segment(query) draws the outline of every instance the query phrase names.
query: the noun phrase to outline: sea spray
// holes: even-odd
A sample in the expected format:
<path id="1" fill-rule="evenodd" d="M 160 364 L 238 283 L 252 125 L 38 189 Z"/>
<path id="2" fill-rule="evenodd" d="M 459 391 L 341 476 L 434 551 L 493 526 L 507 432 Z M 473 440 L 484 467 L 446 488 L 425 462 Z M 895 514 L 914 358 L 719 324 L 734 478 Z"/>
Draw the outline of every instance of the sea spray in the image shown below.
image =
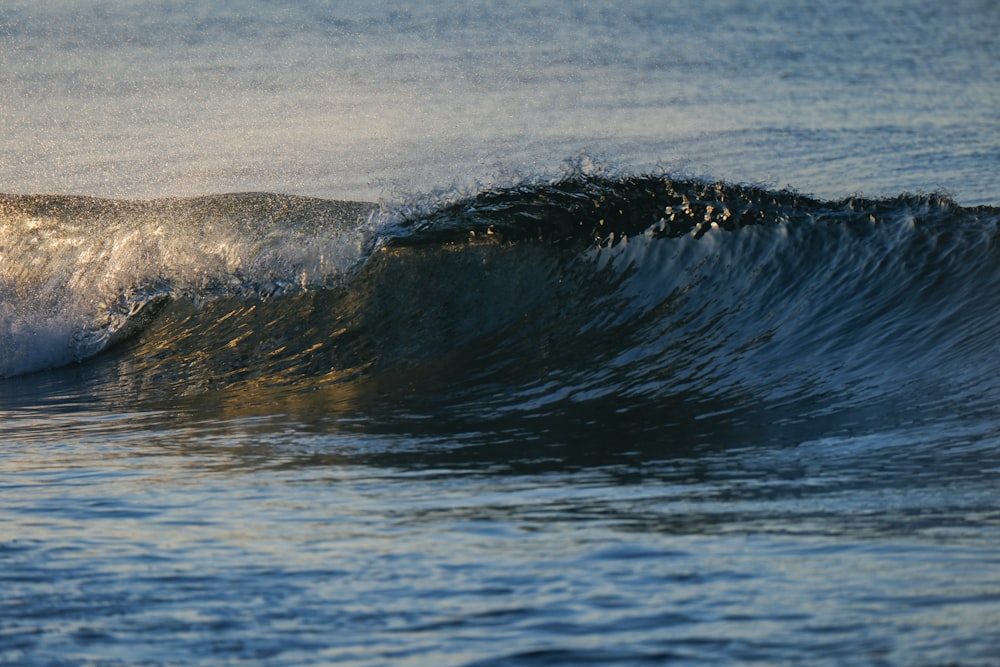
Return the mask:
<path id="1" fill-rule="evenodd" d="M 53 367 L 88 358 L 138 330 L 153 310 L 169 299 L 184 298 L 199 302 L 234 293 L 266 297 L 334 283 L 358 261 L 363 237 L 358 224 L 375 210 L 372 205 L 265 194 L 235 194 L 182 199 L 136 201 L 67 196 L 0 195 L 0 377 Z"/>

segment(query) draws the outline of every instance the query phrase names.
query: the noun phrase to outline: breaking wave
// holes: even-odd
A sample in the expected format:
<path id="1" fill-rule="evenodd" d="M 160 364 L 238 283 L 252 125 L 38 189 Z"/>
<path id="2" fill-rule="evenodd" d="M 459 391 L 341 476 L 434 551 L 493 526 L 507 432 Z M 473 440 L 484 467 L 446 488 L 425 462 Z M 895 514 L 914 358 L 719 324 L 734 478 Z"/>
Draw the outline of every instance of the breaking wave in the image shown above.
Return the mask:
<path id="1" fill-rule="evenodd" d="M 808 400 L 813 415 L 836 411 L 917 413 L 962 404 L 986 406 L 997 397 L 1000 264 L 997 260 L 998 208 L 964 208 L 940 194 L 825 202 L 787 191 L 657 176 L 570 176 L 558 181 L 495 188 L 410 210 L 260 193 L 137 202 L 61 196 L 2 196 L 0 208 L 0 376 L 14 376 L 83 362 L 108 368 L 140 395 L 192 395 L 250 385 L 304 390 L 336 385 L 376 393 L 382 401 L 430 402 L 484 414 L 600 404 L 625 413 L 655 411 L 654 424 L 752 405 L 785 405 Z"/>

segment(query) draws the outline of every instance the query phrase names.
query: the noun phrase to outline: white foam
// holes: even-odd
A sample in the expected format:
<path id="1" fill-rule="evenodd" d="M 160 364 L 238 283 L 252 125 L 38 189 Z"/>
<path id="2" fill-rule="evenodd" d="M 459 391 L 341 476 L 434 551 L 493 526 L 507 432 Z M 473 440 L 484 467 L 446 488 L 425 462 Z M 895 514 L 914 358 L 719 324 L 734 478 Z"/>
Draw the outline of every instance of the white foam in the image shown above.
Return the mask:
<path id="1" fill-rule="evenodd" d="M 250 294 L 262 297 L 328 286 L 344 275 L 361 258 L 363 237 L 358 218 L 372 208 L 367 206 L 272 195 L 220 195 L 207 197 L 136 202 L 74 197 L 0 197 L 0 376 L 9 376 L 58 366 L 93 356 L 134 328 L 129 324 L 147 302 L 173 295 L 200 301 L 231 293 Z"/>
<path id="2" fill-rule="evenodd" d="M 75 361 L 73 333 L 76 324 L 70 319 L 60 314 L 47 316 L 39 313 L 26 315 L 22 313 L 10 313 L 10 304 L 0 303 L 0 377 L 8 377 L 65 365 Z"/>

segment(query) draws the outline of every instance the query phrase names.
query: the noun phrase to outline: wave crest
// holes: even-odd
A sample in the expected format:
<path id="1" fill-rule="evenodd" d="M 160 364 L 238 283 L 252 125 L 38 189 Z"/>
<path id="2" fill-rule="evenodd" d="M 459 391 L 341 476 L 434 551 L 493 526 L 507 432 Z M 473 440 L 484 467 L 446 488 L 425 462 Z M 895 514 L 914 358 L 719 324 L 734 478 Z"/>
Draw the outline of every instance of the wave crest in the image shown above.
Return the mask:
<path id="1" fill-rule="evenodd" d="M 188 394 L 246 386 L 351 387 L 352 398 L 403 405 L 426 400 L 479 414 L 613 404 L 624 413 L 689 414 L 818 400 L 825 410 L 882 410 L 887 405 L 918 409 L 957 392 L 979 402 L 995 397 L 995 317 L 1000 281 L 996 259 L 998 210 L 962 207 L 939 194 L 825 202 L 786 191 L 654 176 L 574 176 L 563 180 L 491 189 L 420 212 L 383 213 L 373 221 L 374 206 L 264 195 L 243 195 L 143 204 L 140 230 L 120 256 L 136 257 L 145 248 L 143 281 L 119 280 L 106 290 L 76 292 L 69 269 L 48 282 L 46 312 L 68 343 L 53 335 L 44 346 L 69 345 L 76 353 L 24 356 L 26 316 L 7 317 L 6 374 L 93 354 L 129 338 L 105 364 L 138 395 Z M 47 267 L 80 266 L 44 256 L 40 262 L 23 264 L 22 276 L 43 276 Z M 121 239 L 126 217 L 114 212 L 99 239 Z M 89 214 L 119 205 L 75 202 Z M 50 250 L 59 259 L 71 235 L 63 234 Z M 154 229 L 171 230 L 150 246 L 146 236 Z M 23 290 L 23 283 L 8 277 L 0 289 Z M 320 269 L 328 252 L 338 259 Z M 60 289 L 75 297 L 59 302 Z"/>

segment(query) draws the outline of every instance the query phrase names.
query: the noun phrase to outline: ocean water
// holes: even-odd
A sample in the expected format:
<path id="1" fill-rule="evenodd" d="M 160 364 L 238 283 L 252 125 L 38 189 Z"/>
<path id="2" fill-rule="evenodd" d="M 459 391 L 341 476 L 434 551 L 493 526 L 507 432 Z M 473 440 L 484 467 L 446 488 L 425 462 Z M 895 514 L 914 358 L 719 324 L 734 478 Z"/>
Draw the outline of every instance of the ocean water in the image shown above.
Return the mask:
<path id="1" fill-rule="evenodd" d="M 0 7 L 0 257 L 0 665 L 610 665 L 659 664 L 997 665 L 1000 660 L 1000 10 L 994 2 L 624 2 L 419 3 L 257 2 L 9 2 Z"/>

